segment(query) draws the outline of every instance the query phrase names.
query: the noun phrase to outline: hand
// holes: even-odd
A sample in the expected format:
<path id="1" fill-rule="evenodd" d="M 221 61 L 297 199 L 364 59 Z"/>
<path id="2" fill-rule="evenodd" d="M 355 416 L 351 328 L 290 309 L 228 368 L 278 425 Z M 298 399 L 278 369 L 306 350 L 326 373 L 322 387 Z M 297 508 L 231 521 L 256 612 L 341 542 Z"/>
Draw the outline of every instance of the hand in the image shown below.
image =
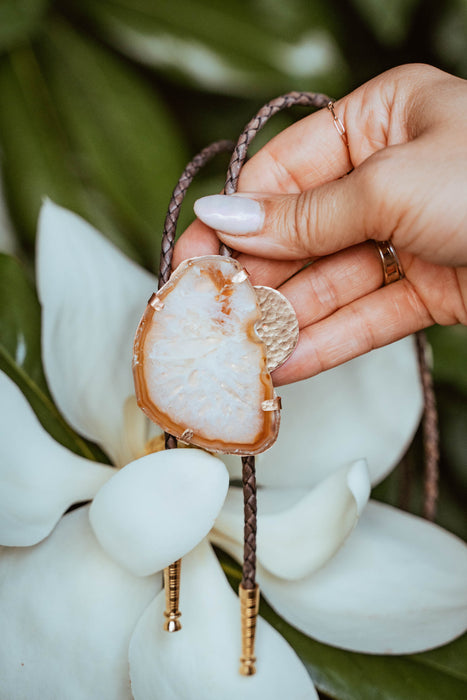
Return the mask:
<path id="1" fill-rule="evenodd" d="M 277 287 L 293 303 L 300 323 L 300 341 L 289 361 L 274 373 L 274 384 L 288 383 L 313 375 L 435 323 L 444 324 L 467 323 L 467 82 L 425 65 L 407 65 L 386 72 L 337 102 L 334 109 L 346 128 L 349 150 L 339 135 L 326 108 L 303 119 L 276 136 L 245 165 L 239 181 L 239 196 L 216 195 L 199 200 L 194 209 L 206 224 L 196 221 L 183 235 L 176 246 L 174 263 L 195 255 L 218 253 L 219 238 L 240 253 L 237 257 L 249 271 L 252 283 Z M 371 240 L 391 240 L 399 255 L 406 278 L 383 287 L 383 272 L 378 252 Z"/>

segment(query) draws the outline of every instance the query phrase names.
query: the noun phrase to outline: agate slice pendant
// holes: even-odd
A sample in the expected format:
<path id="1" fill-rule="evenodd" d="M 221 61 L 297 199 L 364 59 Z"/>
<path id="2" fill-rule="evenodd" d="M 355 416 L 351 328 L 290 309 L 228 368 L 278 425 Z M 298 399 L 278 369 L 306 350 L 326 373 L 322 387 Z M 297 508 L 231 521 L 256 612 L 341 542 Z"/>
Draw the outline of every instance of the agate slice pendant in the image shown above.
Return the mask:
<path id="1" fill-rule="evenodd" d="M 214 452 L 247 455 L 257 454 L 269 448 L 277 438 L 280 419 L 280 400 L 275 394 L 271 379 L 267 348 L 260 335 L 268 325 L 264 318 L 257 294 L 242 266 L 233 258 L 212 255 L 194 258 L 183 262 L 174 272 L 169 280 L 149 301 L 136 333 L 133 364 L 137 402 L 148 417 L 166 432 L 186 442 Z"/>

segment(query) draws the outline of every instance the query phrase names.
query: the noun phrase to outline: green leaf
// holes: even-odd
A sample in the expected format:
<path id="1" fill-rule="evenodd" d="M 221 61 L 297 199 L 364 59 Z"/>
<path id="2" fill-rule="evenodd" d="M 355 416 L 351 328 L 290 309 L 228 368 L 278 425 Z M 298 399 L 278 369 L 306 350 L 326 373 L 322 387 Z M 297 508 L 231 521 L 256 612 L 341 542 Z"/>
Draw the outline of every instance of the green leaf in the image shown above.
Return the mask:
<path id="1" fill-rule="evenodd" d="M 41 319 L 39 302 L 19 263 L 12 257 L 0 253 L 0 367 L 18 386 L 24 394 L 44 427 L 56 440 L 75 452 L 90 459 L 106 461 L 105 455 L 95 446 L 90 444 L 73 431 L 58 411 L 49 392 L 41 363 L 40 340 Z"/>
<path id="2" fill-rule="evenodd" d="M 81 215 L 101 230 L 130 256 L 154 268 L 158 258 L 161 232 L 170 194 L 185 164 L 184 147 L 178 132 L 160 99 L 145 81 L 129 69 L 127 64 L 91 41 L 81 37 L 65 23 L 53 21 L 36 47 L 16 50 L 0 63 L 0 89 L 4 102 L 0 115 L 0 137 L 2 141 L 5 190 L 12 215 L 22 237 L 30 246 L 34 239 L 38 211 L 45 196 Z"/>
<path id="3" fill-rule="evenodd" d="M 137 258 L 137 252 L 125 243 L 95 192 L 86 188 L 77 173 L 68 141 L 34 52 L 29 47 L 12 52 L 0 61 L 0 93 L 2 97 L 2 107 L 0 111 L 0 139 L 2 151 L 2 165 L 6 199 L 19 236 L 27 247 L 32 248 L 35 237 L 37 218 L 42 201 L 45 196 L 81 215 L 103 231 L 129 254 Z"/>
<path id="4" fill-rule="evenodd" d="M 339 700 L 436 700 L 444 699 L 463 700 L 467 697 L 467 635 L 442 648 L 421 654 L 402 656 L 369 655 L 342 650 L 317 642 L 291 626 L 278 615 L 263 599 L 260 606 L 260 614 L 281 633 L 299 655 L 319 690 L 332 698 Z M 236 590 L 241 579 L 241 569 L 225 552 L 217 550 L 219 558 L 232 586 Z"/>
<path id="5" fill-rule="evenodd" d="M 157 0 L 106 0 L 96 3 L 90 0 L 73 4 L 78 11 L 92 18 L 108 40 L 131 57 L 166 72 L 171 76 L 201 88 L 233 95 L 270 95 L 294 89 L 329 91 L 336 95 L 342 92 L 348 80 L 347 68 L 334 37 L 338 25 L 324 0 L 303 1 L 297 0 L 289 3 L 263 2 L 252 3 L 244 0 L 229 4 L 208 0 Z"/>
<path id="6" fill-rule="evenodd" d="M 434 326 L 427 330 L 428 339 L 432 348 L 434 357 L 433 368 L 434 377 L 437 382 L 445 382 L 451 384 L 461 390 L 467 395 L 467 364 L 466 360 L 467 348 L 467 327 L 460 325 L 448 326 L 450 327 Z"/>
<path id="7" fill-rule="evenodd" d="M 49 4 L 49 0 L 2 0 L 0 4 L 0 51 L 8 50 L 29 39 L 37 30 Z"/>
<path id="8" fill-rule="evenodd" d="M 446 70 L 446 68 L 460 77 L 467 78 L 467 56 L 465 51 L 467 31 L 467 4 L 465 0 L 451 0 L 439 4 L 440 11 L 434 30 L 434 45 L 437 53 Z"/>
<path id="9" fill-rule="evenodd" d="M 420 0 L 386 0 L 384 3 L 379 0 L 352 0 L 362 17 L 372 30 L 375 36 L 384 44 L 392 46 L 401 44 L 408 34 L 410 27 L 411 20 Z"/>
<path id="10" fill-rule="evenodd" d="M 115 216 L 128 239 L 142 254 L 145 261 L 154 267 L 158 257 L 162 228 L 170 195 L 187 161 L 183 139 L 167 109 L 154 90 L 111 53 L 80 35 L 63 22 L 55 21 L 49 25 L 42 43 L 38 46 L 38 56 L 63 128 L 67 135 L 76 164 L 83 181 L 103 195 L 115 211 Z"/>

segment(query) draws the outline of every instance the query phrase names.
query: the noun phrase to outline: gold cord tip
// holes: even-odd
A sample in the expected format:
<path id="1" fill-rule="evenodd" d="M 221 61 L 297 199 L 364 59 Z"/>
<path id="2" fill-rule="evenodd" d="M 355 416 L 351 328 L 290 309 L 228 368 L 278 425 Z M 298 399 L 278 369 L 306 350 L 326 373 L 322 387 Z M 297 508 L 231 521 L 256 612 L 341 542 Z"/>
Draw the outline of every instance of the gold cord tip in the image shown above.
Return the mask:
<path id="1" fill-rule="evenodd" d="M 164 624 L 164 630 L 168 632 L 174 632 L 179 631 L 182 627 L 181 623 L 179 619 L 182 614 L 178 611 L 174 613 L 165 611 L 163 615 L 167 618 Z"/>
<path id="2" fill-rule="evenodd" d="M 256 673 L 255 661 L 256 663 L 255 650 L 256 620 L 258 615 L 260 594 L 258 585 L 251 589 L 245 589 L 242 583 L 239 587 L 239 593 L 241 612 L 242 653 L 240 660 L 240 666 L 239 671 L 241 675 L 250 676 Z"/>
<path id="3" fill-rule="evenodd" d="M 239 670 L 240 675 L 248 676 L 255 675 L 256 669 L 255 663 L 256 661 L 256 657 L 249 659 L 244 659 L 242 656 L 240 659 L 241 664 Z"/>
<path id="4" fill-rule="evenodd" d="M 179 631 L 182 627 L 180 621 L 181 613 L 178 608 L 179 604 L 180 583 L 181 565 L 181 560 L 178 560 L 164 569 L 164 581 L 166 604 L 166 609 L 163 615 L 167 618 L 164 624 L 164 630 L 168 632 L 174 632 Z"/>

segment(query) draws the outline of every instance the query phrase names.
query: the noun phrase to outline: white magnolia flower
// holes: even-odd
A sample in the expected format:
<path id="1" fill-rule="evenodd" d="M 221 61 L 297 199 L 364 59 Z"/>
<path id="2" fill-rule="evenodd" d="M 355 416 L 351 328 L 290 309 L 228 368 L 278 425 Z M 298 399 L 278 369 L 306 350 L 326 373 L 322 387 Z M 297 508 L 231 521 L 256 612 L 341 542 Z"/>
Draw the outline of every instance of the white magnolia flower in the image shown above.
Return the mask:
<path id="1" fill-rule="evenodd" d="M 239 490 L 233 486 L 219 515 L 227 487 L 227 473 L 221 461 L 196 449 L 151 453 L 158 433 L 136 406 L 130 365 L 134 330 L 156 282 L 78 217 L 48 202 L 42 210 L 38 238 L 38 287 L 43 310 L 43 359 L 49 385 L 60 410 L 75 429 L 101 446 L 121 471 L 75 456 L 45 433 L 18 388 L 4 375 L 0 376 L 2 431 L 0 446 L 0 533 L 3 546 L 0 558 L 0 679 L 8 700 L 51 698 L 128 700 L 259 697 L 315 698 L 312 682 L 294 651 L 268 623 L 260 619 L 257 639 L 258 673 L 249 679 L 237 675 L 240 631 L 238 603 L 205 537 L 218 515 L 211 538 L 234 556 L 240 556 L 242 513 Z M 451 640 L 465 628 L 467 559 L 463 543 L 437 527 L 378 503 L 366 504 L 371 484 L 380 481 L 400 459 L 419 421 L 421 401 L 412 342 L 407 339 L 316 378 L 281 390 L 284 406 L 281 434 L 274 448 L 258 458 L 259 503 L 258 576 L 264 594 L 281 615 L 308 634 L 329 643 L 356 650 L 395 653 L 425 649 Z M 164 600 L 159 570 L 183 554 L 181 601 L 183 631 L 172 635 L 161 631 Z M 95 497 L 92 507 L 83 506 L 61 517 L 69 505 Z M 235 478 L 240 460 L 228 460 Z"/>

